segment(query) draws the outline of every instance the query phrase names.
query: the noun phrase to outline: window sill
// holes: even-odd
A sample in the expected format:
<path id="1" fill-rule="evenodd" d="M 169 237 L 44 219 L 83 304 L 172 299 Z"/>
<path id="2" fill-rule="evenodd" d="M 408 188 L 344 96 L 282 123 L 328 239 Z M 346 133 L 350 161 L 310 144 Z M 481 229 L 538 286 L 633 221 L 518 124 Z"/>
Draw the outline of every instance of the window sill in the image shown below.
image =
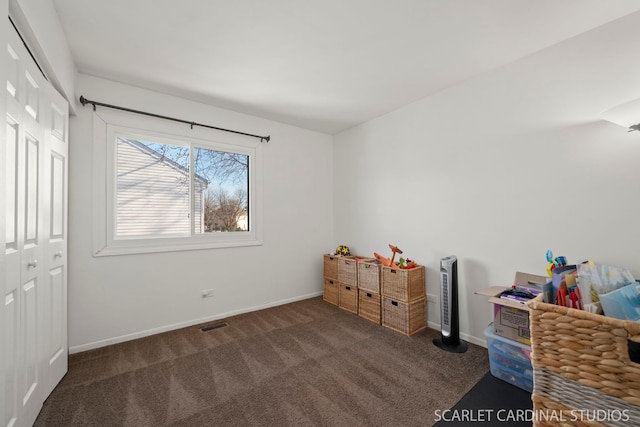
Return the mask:
<path id="1" fill-rule="evenodd" d="M 189 239 L 189 241 L 184 243 L 179 243 L 174 241 L 161 243 L 155 240 L 149 243 L 138 241 L 118 241 L 98 249 L 94 249 L 94 257 L 141 254 L 148 253 L 173 252 L 192 250 L 215 249 L 254 246 L 260 246 L 263 244 L 261 240 L 253 239 L 238 240 L 212 241 L 211 240 L 199 242 L 194 239 Z"/>

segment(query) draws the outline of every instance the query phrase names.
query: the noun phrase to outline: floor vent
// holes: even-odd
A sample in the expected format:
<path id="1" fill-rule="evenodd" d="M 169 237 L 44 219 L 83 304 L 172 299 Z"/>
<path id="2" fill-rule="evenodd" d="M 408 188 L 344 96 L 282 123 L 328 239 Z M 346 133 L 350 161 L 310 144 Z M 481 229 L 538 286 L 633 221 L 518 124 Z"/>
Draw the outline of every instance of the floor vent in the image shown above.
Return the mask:
<path id="1" fill-rule="evenodd" d="M 201 332 L 207 332 L 212 330 L 217 329 L 228 326 L 228 323 L 223 321 L 224 322 L 219 322 L 211 324 L 208 325 L 200 328 Z"/>

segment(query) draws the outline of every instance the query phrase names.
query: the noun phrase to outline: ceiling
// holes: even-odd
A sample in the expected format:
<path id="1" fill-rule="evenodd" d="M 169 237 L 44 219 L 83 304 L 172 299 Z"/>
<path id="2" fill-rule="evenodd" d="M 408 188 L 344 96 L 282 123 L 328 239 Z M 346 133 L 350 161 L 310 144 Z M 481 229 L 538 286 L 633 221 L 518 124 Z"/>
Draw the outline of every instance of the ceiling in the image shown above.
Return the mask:
<path id="1" fill-rule="evenodd" d="M 367 0 L 134 0 L 53 0 L 79 72 L 118 81 L 193 100 L 330 134 L 334 134 L 587 31 L 640 9 L 638 0 Z"/>

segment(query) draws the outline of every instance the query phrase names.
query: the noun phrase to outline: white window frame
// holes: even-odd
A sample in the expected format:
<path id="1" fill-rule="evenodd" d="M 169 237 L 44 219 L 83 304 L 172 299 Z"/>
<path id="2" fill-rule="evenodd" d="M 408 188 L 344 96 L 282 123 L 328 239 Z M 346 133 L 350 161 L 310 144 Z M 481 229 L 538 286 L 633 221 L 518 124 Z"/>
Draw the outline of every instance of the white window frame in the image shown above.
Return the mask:
<path id="1" fill-rule="evenodd" d="M 93 256 L 107 256 L 146 253 L 262 245 L 262 142 L 249 140 L 246 136 L 231 134 L 222 142 L 211 138 L 211 130 L 195 127 L 191 129 L 188 125 L 116 110 L 93 111 L 93 165 L 94 169 L 93 232 Z M 189 144 L 194 147 L 238 153 L 249 156 L 249 231 L 194 234 L 190 236 L 153 236 L 117 238 L 115 234 L 116 228 L 116 141 L 117 136 L 162 142 Z"/>

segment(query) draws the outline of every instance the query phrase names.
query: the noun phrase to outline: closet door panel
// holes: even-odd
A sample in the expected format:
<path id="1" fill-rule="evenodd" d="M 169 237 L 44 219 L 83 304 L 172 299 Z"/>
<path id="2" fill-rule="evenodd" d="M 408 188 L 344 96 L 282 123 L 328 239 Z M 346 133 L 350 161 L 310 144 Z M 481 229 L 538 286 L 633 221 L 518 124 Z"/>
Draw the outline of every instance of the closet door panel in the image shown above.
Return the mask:
<path id="1" fill-rule="evenodd" d="M 9 65 L 6 99 L 7 114 L 6 121 L 5 170 L 5 202 L 6 206 L 5 237 L 5 279 L 2 285 L 2 302 L 5 306 L 3 323 L 4 341 L 2 349 L 5 365 L 3 370 L 4 402 L 4 415 L 3 426 L 11 426 L 17 423 L 21 409 L 20 397 L 24 394 L 22 361 L 20 361 L 22 344 L 22 307 L 23 302 L 22 284 L 22 261 L 21 254 L 23 243 L 24 218 L 21 214 L 24 204 L 24 177 L 22 173 L 24 158 L 23 130 L 21 124 L 22 112 L 18 99 L 18 58 L 10 46 L 8 52 L 8 60 L 4 62 Z"/>
<path id="2" fill-rule="evenodd" d="M 3 354 L 4 365 L 2 371 L 2 383 L 4 394 L 2 427 L 14 425 L 18 418 L 18 397 L 19 393 L 18 378 L 18 354 L 21 322 L 19 318 L 20 285 L 21 281 L 20 254 L 18 248 L 19 232 L 22 222 L 18 214 L 18 208 L 21 204 L 22 196 L 18 190 L 21 184 L 18 172 L 20 148 L 18 144 L 18 137 L 20 130 L 19 124 L 13 117 L 19 116 L 20 112 L 16 99 L 17 75 L 17 64 L 14 51 L 8 50 L 9 58 L 4 62 L 8 64 L 6 137 L 5 150 L 5 212 L 6 216 L 5 227 L 5 279 L 0 286 L 4 308 L 3 319 L 0 325 L 3 329 L 3 342 L 0 350 Z"/>
<path id="3" fill-rule="evenodd" d="M 45 313 L 46 317 L 45 322 L 47 341 L 45 345 L 47 353 L 46 362 L 46 379 L 43 392 L 48 395 L 67 372 L 68 364 L 67 317 L 67 198 L 68 176 L 68 103 L 58 94 L 51 91 L 48 98 L 49 102 L 45 116 L 49 124 L 47 128 L 48 158 L 46 171 L 48 175 L 45 199 L 47 210 L 45 217 L 48 237 L 45 254 L 48 268 L 46 287 L 46 295 L 49 304 Z"/>

